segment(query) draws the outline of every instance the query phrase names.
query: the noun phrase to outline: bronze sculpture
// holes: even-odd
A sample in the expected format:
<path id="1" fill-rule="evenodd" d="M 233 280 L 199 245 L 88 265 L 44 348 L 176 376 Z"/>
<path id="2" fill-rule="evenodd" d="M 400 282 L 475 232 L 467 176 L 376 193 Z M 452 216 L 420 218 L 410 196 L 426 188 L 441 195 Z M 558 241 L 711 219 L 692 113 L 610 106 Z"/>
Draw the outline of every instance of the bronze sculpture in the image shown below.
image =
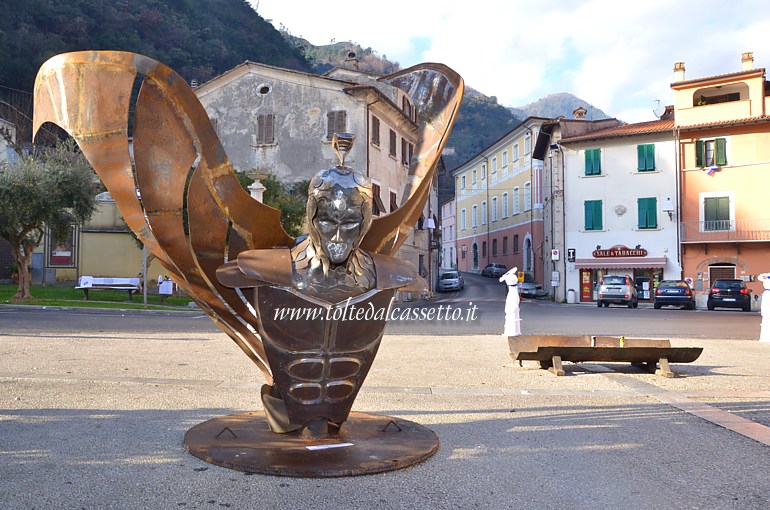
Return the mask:
<path id="1" fill-rule="evenodd" d="M 91 51 L 57 55 L 43 65 L 36 80 L 34 132 L 45 122 L 57 123 L 74 138 L 114 198 L 127 224 L 172 276 L 176 283 L 228 334 L 261 370 L 267 383 L 262 391 L 267 421 L 274 431 L 288 433 L 282 447 L 314 440 L 337 439 L 358 430 L 355 423 L 340 430 L 376 353 L 385 320 L 367 322 L 330 320 L 279 321 L 268 313 L 281 305 L 332 310 L 356 303 L 385 308 L 397 288 L 419 288 L 421 281 L 412 267 L 393 256 L 418 220 L 427 199 L 435 167 L 462 99 L 463 79 L 442 64 L 423 64 L 381 79 L 409 94 L 416 108 L 420 139 L 409 167 L 409 180 L 400 209 L 380 218 L 371 218 L 371 193 L 365 180 L 344 164 L 344 155 L 353 137 L 339 133 L 334 141 L 341 165 L 321 171 L 312 181 L 308 206 L 309 237 L 298 244 L 282 230 L 278 211 L 251 199 L 239 185 L 207 115 L 189 86 L 171 69 L 147 57 L 131 53 Z M 210 454 L 225 431 L 239 440 L 235 423 L 262 418 L 253 413 L 206 425 L 202 439 L 190 430 L 185 440 L 188 449 L 207 460 L 238 469 L 289 475 L 336 476 L 394 469 L 403 465 L 373 467 L 351 456 L 341 462 L 359 466 L 328 467 L 341 459 L 321 460 L 315 471 L 297 467 L 307 459 L 291 460 L 276 469 L 258 459 L 246 464 L 233 461 L 231 452 Z M 404 420 L 397 422 L 385 420 L 400 430 L 415 430 L 419 451 L 406 462 L 413 463 L 433 453 L 438 444 Z M 131 91 L 138 74 L 144 77 L 136 102 L 133 130 L 133 161 L 129 150 L 128 121 Z M 373 433 L 369 429 L 357 438 L 363 443 Z M 356 414 L 359 423 L 379 422 Z M 262 435 L 248 444 L 266 442 Z"/>

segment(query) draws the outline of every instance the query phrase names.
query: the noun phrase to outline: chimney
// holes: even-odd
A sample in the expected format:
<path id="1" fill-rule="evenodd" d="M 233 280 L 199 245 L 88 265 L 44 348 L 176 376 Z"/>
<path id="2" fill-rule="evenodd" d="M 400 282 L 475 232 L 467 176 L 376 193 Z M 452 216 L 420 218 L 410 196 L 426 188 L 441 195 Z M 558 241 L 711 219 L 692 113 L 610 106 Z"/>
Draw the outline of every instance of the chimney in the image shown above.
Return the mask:
<path id="1" fill-rule="evenodd" d="M 355 52 L 351 51 L 347 53 L 347 55 L 344 60 L 345 67 L 358 70 L 359 61 Z"/>
<path id="2" fill-rule="evenodd" d="M 685 77 L 685 62 L 676 62 L 674 66 L 674 81 L 677 82 L 684 81 Z"/>
<path id="3" fill-rule="evenodd" d="M 744 71 L 753 69 L 753 52 L 743 52 L 741 60 L 742 64 L 742 68 Z"/>
<path id="4" fill-rule="evenodd" d="M 581 120 L 585 120 L 586 114 L 587 114 L 587 110 L 581 106 L 579 106 L 572 112 L 575 119 Z"/>

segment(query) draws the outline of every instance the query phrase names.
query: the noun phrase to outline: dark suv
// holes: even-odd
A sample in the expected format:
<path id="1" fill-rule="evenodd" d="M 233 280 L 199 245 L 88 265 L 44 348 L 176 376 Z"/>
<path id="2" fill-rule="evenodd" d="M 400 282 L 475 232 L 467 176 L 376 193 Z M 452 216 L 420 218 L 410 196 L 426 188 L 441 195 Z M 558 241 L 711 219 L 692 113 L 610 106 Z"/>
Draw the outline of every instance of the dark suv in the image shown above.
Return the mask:
<path id="1" fill-rule="evenodd" d="M 713 310 L 717 307 L 732 308 L 742 308 L 742 310 L 747 312 L 751 311 L 751 293 L 742 279 L 717 279 L 710 289 L 707 301 L 707 306 L 708 310 Z"/>

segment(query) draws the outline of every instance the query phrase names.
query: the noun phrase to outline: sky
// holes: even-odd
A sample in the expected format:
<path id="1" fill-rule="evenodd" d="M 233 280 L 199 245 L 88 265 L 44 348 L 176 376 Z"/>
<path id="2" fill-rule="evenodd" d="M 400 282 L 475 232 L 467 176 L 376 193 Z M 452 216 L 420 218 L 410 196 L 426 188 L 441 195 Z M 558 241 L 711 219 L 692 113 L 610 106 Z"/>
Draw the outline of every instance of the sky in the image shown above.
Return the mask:
<path id="1" fill-rule="evenodd" d="M 754 52 L 754 67 L 770 68 L 770 10 L 765 7 L 765 0 L 644 0 L 633 2 L 618 0 L 574 0 L 550 1 L 490 0 L 477 3 L 457 0 L 388 0 L 384 2 L 329 2 L 314 0 L 248 0 L 262 17 L 317 46 L 349 40 L 401 64 L 402 69 L 425 61 L 447 64 L 464 78 L 466 85 L 488 96 L 495 96 L 502 106 L 522 106 L 552 93 L 569 92 L 596 106 L 609 115 L 630 123 L 655 120 L 655 107 L 674 103 L 670 85 L 674 80 L 674 62 L 685 62 L 685 80 L 742 70 L 741 53 Z"/>

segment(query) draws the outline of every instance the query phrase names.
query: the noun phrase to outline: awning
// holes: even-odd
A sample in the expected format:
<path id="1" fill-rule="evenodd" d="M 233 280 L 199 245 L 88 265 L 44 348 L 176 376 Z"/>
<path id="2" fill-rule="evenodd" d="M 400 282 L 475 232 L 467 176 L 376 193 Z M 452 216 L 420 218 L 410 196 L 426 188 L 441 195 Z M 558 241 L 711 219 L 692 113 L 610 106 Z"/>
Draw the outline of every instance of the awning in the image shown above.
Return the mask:
<path id="1" fill-rule="evenodd" d="M 664 268 L 668 259 L 664 256 L 659 258 L 651 257 L 613 257 L 603 258 L 575 259 L 575 268 L 620 269 L 649 268 Z"/>

